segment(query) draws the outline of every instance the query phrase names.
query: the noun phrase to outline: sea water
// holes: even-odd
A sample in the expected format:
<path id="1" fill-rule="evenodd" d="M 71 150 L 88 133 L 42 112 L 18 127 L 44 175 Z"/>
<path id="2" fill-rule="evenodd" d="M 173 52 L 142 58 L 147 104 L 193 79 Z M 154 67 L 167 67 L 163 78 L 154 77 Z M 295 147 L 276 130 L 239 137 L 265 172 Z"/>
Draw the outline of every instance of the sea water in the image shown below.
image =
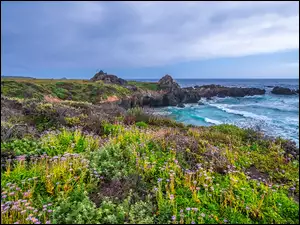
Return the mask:
<path id="1" fill-rule="evenodd" d="M 254 87 L 266 89 L 266 94 L 262 95 L 242 97 L 231 97 L 221 98 L 215 97 L 211 100 L 201 99 L 204 105 L 192 104 L 185 104 L 185 108 L 171 107 L 165 107 L 157 109 L 157 113 L 167 115 L 180 122 L 202 126 L 207 126 L 223 124 L 233 124 L 245 128 L 249 127 L 259 129 L 269 136 L 278 136 L 295 141 L 299 147 L 299 95 L 275 95 L 270 92 L 274 86 L 287 87 L 293 89 L 299 89 L 299 80 L 297 79 L 248 79 L 239 80 L 229 79 L 225 80 L 221 79 L 177 79 L 176 82 L 182 87 L 186 87 L 198 85 L 217 84 L 232 87 Z M 147 80 L 150 81 L 158 81 L 156 80 Z"/>

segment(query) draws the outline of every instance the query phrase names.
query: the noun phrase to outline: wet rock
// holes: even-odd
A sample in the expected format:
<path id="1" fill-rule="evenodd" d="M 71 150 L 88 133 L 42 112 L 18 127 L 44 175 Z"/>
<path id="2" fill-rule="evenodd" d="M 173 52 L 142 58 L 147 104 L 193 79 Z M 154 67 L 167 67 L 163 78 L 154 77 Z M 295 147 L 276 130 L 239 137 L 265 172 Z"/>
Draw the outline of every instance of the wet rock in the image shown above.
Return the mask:
<path id="1" fill-rule="evenodd" d="M 179 103 L 177 106 L 177 107 L 182 108 L 186 107 L 185 106 L 183 103 Z"/>
<path id="2" fill-rule="evenodd" d="M 283 95 L 293 95 L 297 93 L 297 91 L 287 88 L 276 86 L 276 88 L 275 86 L 271 92 L 274 94 Z"/>
<path id="3" fill-rule="evenodd" d="M 220 98 L 225 98 L 227 96 L 225 94 L 221 93 L 216 96 Z"/>

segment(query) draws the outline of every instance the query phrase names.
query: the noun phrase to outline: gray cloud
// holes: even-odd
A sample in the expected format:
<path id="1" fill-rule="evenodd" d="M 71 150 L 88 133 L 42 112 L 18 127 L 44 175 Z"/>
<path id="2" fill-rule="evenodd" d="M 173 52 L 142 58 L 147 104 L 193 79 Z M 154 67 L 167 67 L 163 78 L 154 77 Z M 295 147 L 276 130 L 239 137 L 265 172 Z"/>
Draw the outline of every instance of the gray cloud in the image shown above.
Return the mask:
<path id="1" fill-rule="evenodd" d="M 15 61 L 20 65 L 34 69 L 51 67 L 60 68 L 71 68 L 126 67 L 155 66 L 191 60 L 224 57 L 233 57 L 295 49 L 299 49 L 299 2 L 37 2 L 7 3 L 2 3 L 2 66 L 11 68 Z"/>

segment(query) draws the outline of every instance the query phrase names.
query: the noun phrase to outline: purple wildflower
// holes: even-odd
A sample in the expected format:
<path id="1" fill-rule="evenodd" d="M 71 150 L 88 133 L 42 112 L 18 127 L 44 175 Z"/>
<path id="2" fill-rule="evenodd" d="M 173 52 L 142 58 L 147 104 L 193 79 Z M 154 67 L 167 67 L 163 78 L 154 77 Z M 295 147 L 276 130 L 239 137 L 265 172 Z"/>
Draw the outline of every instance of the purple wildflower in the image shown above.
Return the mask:
<path id="1" fill-rule="evenodd" d="M 176 216 L 174 214 L 172 217 L 173 222 L 174 221 L 176 220 Z"/>
<path id="2" fill-rule="evenodd" d="M 189 207 L 187 207 L 186 210 L 189 211 L 192 209 Z"/>

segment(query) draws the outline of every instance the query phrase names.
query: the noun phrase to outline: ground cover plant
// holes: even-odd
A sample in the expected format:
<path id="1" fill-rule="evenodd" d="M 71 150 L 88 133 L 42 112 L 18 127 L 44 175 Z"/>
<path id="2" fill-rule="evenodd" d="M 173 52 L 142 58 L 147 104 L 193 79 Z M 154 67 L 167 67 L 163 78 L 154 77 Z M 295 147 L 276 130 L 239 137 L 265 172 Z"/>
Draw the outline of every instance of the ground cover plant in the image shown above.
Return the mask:
<path id="1" fill-rule="evenodd" d="M 284 223 L 295 224 L 299 223 L 299 149 L 293 142 L 277 138 L 271 138 L 253 130 L 239 128 L 232 125 L 221 125 L 209 127 L 186 126 L 171 119 L 148 114 L 141 108 L 123 110 L 111 105 L 96 106 L 90 102 L 63 100 L 59 102 L 46 102 L 43 98 L 20 99 L 16 91 L 14 98 L 1 96 L 1 136 L 5 137 L 1 142 L 1 224 L 88 224 L 141 223 L 158 224 L 162 223 L 181 224 L 189 224 L 212 223 L 216 224 L 247 223 Z M 26 125 L 26 129 L 22 126 L 13 126 L 17 124 Z M 50 84 L 58 82 L 49 80 Z"/>

